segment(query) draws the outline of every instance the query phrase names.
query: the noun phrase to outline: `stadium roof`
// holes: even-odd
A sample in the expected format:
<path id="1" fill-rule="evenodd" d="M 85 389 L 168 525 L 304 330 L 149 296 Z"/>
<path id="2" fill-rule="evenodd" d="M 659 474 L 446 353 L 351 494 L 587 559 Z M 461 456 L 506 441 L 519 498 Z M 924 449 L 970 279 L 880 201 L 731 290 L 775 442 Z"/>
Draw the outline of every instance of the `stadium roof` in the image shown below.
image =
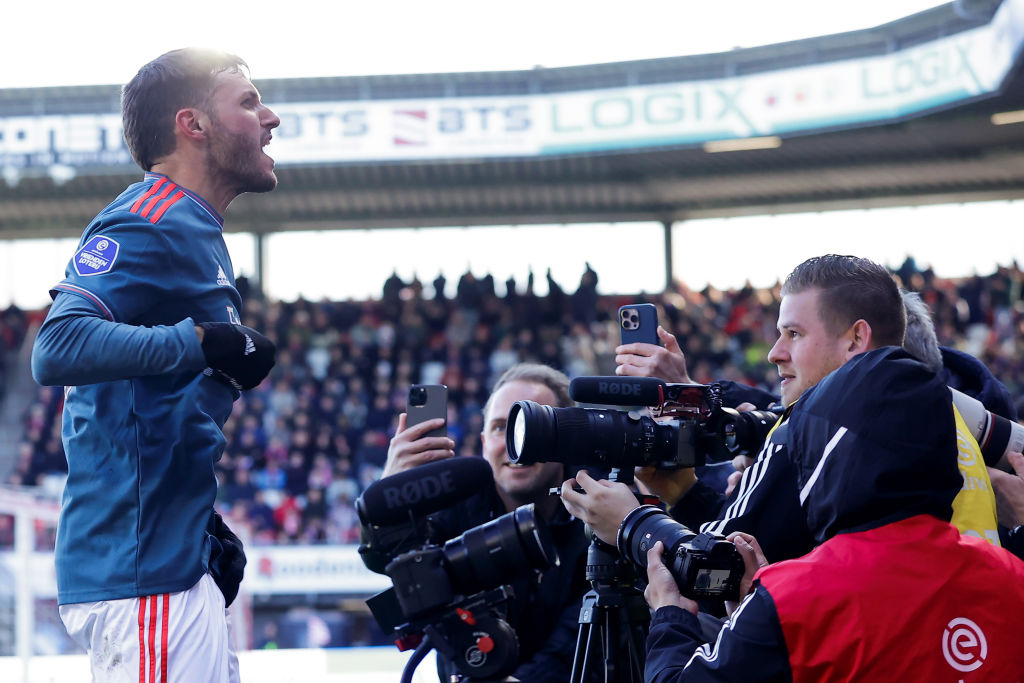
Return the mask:
<path id="1" fill-rule="evenodd" d="M 786 135 L 780 148 L 711 154 L 694 145 L 542 156 L 280 165 L 280 188 L 268 195 L 240 197 L 229 209 L 228 230 L 266 233 L 280 230 L 655 220 L 674 221 L 690 218 L 999 199 L 1024 197 L 1024 124 L 992 125 L 992 113 L 1024 109 L 1024 70 L 1018 62 L 996 95 L 892 123 Z M 256 82 L 268 103 L 521 95 L 590 90 L 728 77 L 886 54 L 987 24 L 1000 3 L 996 0 L 946 4 L 877 28 L 716 54 L 527 71 L 264 80 Z M 26 175 L 14 184 L 0 182 L 0 237 L 77 236 L 86 222 L 140 172 L 134 167 L 120 165 L 82 170 L 61 184 L 48 174 Z M 117 85 L 0 90 L 0 117 L 118 112 Z"/>

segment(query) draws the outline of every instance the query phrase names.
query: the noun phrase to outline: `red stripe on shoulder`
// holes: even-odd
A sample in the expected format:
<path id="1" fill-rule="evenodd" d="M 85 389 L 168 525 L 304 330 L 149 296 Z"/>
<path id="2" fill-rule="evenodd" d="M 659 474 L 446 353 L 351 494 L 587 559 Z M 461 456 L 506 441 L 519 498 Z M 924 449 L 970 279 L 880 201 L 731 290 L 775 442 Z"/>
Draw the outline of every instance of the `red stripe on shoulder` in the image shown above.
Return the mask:
<path id="1" fill-rule="evenodd" d="M 167 179 L 162 177 L 161 176 L 145 194 L 144 194 L 131 206 L 130 211 L 134 212 L 138 211 L 139 207 L 150 197 L 155 194 Z"/>
<path id="2" fill-rule="evenodd" d="M 164 202 L 160 207 L 149 219 L 151 223 L 156 224 L 170 207 L 186 195 L 183 191 L 179 190 L 169 199 Z"/>
<path id="3" fill-rule="evenodd" d="M 176 189 L 175 183 L 168 182 L 162 191 L 157 195 L 151 198 L 145 205 L 143 209 L 140 213 L 140 217 L 147 218 L 150 212 L 157 203 L 167 197 L 172 190 Z"/>

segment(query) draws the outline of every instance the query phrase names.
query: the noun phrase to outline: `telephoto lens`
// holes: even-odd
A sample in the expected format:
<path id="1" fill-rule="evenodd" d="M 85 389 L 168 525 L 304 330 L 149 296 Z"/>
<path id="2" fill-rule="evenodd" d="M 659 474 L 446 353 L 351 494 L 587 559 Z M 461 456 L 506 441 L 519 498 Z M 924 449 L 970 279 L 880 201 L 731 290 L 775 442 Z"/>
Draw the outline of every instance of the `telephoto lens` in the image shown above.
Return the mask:
<path id="1" fill-rule="evenodd" d="M 697 445 L 698 424 L 691 422 L 672 421 L 660 423 L 650 417 L 636 412 L 541 405 L 532 401 L 517 401 L 510 410 L 506 431 L 506 446 L 510 460 L 515 463 L 558 462 L 571 465 L 589 465 L 610 468 L 627 468 L 652 465 L 664 469 L 691 467 L 704 464 L 703 452 Z"/>
<path id="2" fill-rule="evenodd" d="M 466 595 L 507 583 L 534 570 L 543 570 L 559 565 L 559 558 L 549 531 L 546 526 L 536 521 L 533 504 L 529 504 L 469 530 L 445 543 L 444 556 L 452 584 Z"/>
<path id="3" fill-rule="evenodd" d="M 676 582 L 682 595 L 694 600 L 710 599 L 738 601 L 740 585 L 745 569 L 742 557 L 732 542 L 717 534 L 695 533 L 676 521 L 659 508 L 652 505 L 643 505 L 633 510 L 624 520 L 619 530 L 617 541 L 619 552 L 637 567 L 646 570 L 647 564 L 647 553 L 659 540 L 664 544 L 663 560 Z"/>

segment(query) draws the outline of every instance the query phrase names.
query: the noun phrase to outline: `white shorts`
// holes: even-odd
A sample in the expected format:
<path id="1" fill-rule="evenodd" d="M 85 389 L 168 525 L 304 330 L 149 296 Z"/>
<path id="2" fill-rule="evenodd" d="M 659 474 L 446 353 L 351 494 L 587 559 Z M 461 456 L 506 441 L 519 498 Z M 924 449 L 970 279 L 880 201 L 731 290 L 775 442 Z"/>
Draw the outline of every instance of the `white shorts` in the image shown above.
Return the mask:
<path id="1" fill-rule="evenodd" d="M 71 638 L 88 652 L 94 683 L 239 683 L 237 658 L 231 638 L 229 614 L 225 608 L 223 596 L 210 575 L 206 573 L 192 588 L 183 592 L 133 598 L 63 605 L 59 607 L 60 616 Z"/>

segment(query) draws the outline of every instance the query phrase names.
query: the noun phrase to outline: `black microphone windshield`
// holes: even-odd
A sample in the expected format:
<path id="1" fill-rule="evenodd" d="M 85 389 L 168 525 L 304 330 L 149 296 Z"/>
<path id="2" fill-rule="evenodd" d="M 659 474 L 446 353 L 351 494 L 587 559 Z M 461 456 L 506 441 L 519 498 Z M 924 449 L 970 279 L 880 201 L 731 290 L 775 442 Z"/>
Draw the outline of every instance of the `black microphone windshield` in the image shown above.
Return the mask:
<path id="1" fill-rule="evenodd" d="M 642 406 L 658 406 L 662 403 L 665 383 L 657 378 L 641 377 L 595 376 L 593 377 L 578 377 L 571 380 L 569 391 L 571 398 L 577 402 L 607 405 Z"/>
<path id="2" fill-rule="evenodd" d="M 422 465 L 406 471 L 383 478 L 370 485 L 356 501 L 356 507 L 362 523 L 380 526 L 394 525 L 447 508 L 481 490 L 493 480 L 490 466 L 483 458 L 460 456 Z"/>

